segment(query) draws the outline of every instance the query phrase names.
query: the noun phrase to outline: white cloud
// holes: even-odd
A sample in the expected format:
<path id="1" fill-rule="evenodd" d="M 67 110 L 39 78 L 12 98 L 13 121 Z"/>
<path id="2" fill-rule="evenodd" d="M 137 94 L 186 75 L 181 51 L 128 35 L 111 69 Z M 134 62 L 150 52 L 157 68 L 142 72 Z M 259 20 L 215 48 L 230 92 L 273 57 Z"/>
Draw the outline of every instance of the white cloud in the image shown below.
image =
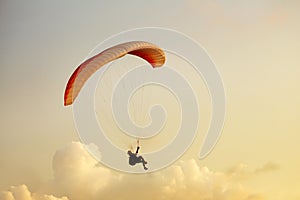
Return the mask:
<path id="1" fill-rule="evenodd" d="M 67 198 L 71 200 L 91 200 L 112 199 L 125 200 L 141 198 L 144 200 L 165 200 L 169 199 L 176 200 L 186 199 L 209 200 L 261 200 L 264 198 L 259 195 L 251 193 L 246 189 L 229 173 L 214 172 L 205 167 L 200 167 L 195 160 L 181 161 L 170 167 L 159 172 L 139 175 L 127 174 L 122 174 L 109 169 L 100 165 L 90 156 L 79 142 L 74 142 L 66 147 L 56 152 L 53 161 L 54 178 L 43 186 L 41 190 L 33 194 L 24 185 L 12 188 L 10 190 L 2 192 L 1 200 L 32 200 L 57 199 L 66 200 Z M 55 196 L 43 195 L 39 195 L 44 193 L 48 194 L 52 194 Z"/>
<path id="2" fill-rule="evenodd" d="M 48 195 L 44 194 L 42 195 L 34 193 L 31 193 L 28 189 L 26 185 L 21 185 L 16 187 L 14 186 L 10 187 L 10 189 L 9 190 L 0 192 L 0 200 L 69 200 L 67 199 L 69 198 L 65 197 L 58 198 L 52 195 Z"/>

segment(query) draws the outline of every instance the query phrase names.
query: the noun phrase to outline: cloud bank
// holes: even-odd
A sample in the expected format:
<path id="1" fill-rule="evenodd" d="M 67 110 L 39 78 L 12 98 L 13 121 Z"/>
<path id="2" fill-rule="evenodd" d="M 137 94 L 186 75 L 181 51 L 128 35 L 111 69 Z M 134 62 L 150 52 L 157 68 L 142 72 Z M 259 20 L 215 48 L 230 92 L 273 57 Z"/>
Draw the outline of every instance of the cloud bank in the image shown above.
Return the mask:
<path id="1" fill-rule="evenodd" d="M 68 198 L 66 197 L 58 198 L 52 195 L 48 195 L 44 194 L 43 195 L 34 193 L 31 193 L 28 189 L 26 185 L 21 185 L 16 187 L 12 186 L 9 190 L 0 192 L 0 200 L 68 200 Z"/>
<path id="2" fill-rule="evenodd" d="M 232 169 L 228 172 L 224 173 L 220 172 L 214 172 L 205 167 L 200 167 L 195 160 L 181 161 L 170 167 L 155 173 L 136 175 L 119 173 L 102 166 L 88 154 L 81 143 L 77 142 L 73 142 L 64 148 L 56 152 L 53 159 L 53 164 L 54 178 L 47 183 L 43 184 L 39 190 L 33 193 L 28 190 L 27 186 L 23 185 L 16 187 L 11 187 L 9 190 L 0 192 L 0 200 L 103 200 L 112 199 L 125 200 L 141 198 L 144 200 L 169 200 L 167 199 L 178 200 L 186 199 L 197 200 L 264 200 L 262 196 L 251 192 L 244 188 L 240 182 L 233 176 L 243 172 L 240 168 Z M 261 170 L 273 167 L 269 165 Z"/>

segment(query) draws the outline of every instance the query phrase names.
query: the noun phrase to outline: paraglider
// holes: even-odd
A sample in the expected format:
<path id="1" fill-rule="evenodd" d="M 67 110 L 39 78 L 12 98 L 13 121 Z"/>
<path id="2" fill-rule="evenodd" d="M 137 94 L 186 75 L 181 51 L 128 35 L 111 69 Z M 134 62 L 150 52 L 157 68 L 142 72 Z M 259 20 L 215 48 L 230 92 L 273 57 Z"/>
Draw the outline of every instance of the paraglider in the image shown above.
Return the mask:
<path id="1" fill-rule="evenodd" d="M 153 68 L 160 67 L 165 63 L 165 55 L 162 49 L 153 44 L 147 42 L 141 41 L 132 41 L 117 45 L 107 49 L 92 57 L 86 60 L 81 64 L 77 68 L 73 73 L 70 78 L 68 82 L 65 90 L 64 99 L 64 105 L 67 106 L 72 104 L 78 95 L 81 89 L 87 80 L 99 69 L 106 64 L 114 60 L 129 54 L 137 56 L 145 60 L 151 64 Z"/>
<path id="2" fill-rule="evenodd" d="M 65 91 L 64 96 L 64 106 L 72 105 L 85 83 L 95 72 L 106 64 L 112 61 L 122 57 L 128 54 L 134 55 L 143 59 L 147 61 L 153 68 L 160 67 L 165 63 L 165 56 L 164 51 L 157 46 L 148 42 L 140 41 L 131 41 L 114 46 L 109 48 L 86 60 L 81 64 L 77 68 L 73 73 L 68 81 Z M 138 140 L 137 143 L 137 149 L 135 153 L 130 150 L 126 151 L 129 156 L 129 165 L 133 166 L 138 163 L 142 163 L 145 170 L 149 169 L 146 166 L 147 163 L 142 156 L 138 155 L 138 152 L 140 148 Z"/>
<path id="3" fill-rule="evenodd" d="M 142 163 L 145 170 L 148 170 L 147 166 L 146 168 L 147 161 L 145 161 L 145 159 L 141 156 L 138 155 L 138 152 L 140 148 L 139 141 L 138 139 L 137 142 L 137 148 L 135 153 L 134 154 L 131 150 L 127 150 L 129 151 L 127 152 L 129 156 L 129 163 L 132 167 L 133 166 L 139 163 Z"/>

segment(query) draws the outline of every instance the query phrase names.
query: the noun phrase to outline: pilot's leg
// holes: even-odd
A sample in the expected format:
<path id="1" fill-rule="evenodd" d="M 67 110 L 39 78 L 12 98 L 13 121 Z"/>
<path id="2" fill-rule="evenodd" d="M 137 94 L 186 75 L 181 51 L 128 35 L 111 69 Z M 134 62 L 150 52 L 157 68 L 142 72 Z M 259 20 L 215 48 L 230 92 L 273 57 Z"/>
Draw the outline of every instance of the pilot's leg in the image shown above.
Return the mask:
<path id="1" fill-rule="evenodd" d="M 140 162 L 144 163 L 142 164 L 147 164 L 147 160 L 146 162 L 142 156 L 137 157 L 139 158 Z"/>
<path id="2" fill-rule="evenodd" d="M 147 162 L 145 161 L 144 160 L 143 165 L 144 169 L 147 170 L 149 169 L 146 167 Z"/>

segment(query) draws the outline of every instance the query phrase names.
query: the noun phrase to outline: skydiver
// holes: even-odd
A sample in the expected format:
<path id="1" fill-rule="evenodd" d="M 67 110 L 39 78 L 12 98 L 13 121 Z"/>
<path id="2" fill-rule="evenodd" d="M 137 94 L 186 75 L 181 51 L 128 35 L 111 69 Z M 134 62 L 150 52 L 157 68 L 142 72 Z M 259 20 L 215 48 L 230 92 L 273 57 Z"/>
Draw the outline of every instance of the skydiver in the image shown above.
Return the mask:
<path id="1" fill-rule="evenodd" d="M 139 140 L 137 140 L 137 148 L 135 153 L 134 154 L 131 150 L 127 150 L 129 151 L 127 152 L 129 156 L 129 163 L 132 167 L 133 166 L 138 163 L 142 163 L 144 168 L 144 170 L 148 170 L 147 166 L 146 168 L 147 160 L 146 162 L 142 156 L 138 156 L 138 152 L 140 148 L 139 144 Z"/>

